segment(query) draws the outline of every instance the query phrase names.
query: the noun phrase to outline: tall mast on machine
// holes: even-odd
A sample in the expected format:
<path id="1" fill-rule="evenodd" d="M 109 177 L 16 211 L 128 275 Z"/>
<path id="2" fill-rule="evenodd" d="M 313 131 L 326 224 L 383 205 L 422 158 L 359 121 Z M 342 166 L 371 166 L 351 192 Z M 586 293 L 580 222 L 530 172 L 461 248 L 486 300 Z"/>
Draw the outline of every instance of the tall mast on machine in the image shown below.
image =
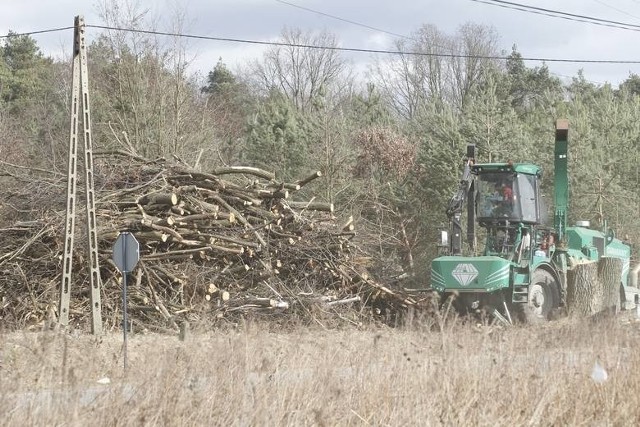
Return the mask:
<path id="1" fill-rule="evenodd" d="M 566 232 L 567 224 L 569 192 L 568 173 L 568 120 L 558 119 L 556 125 L 554 155 L 554 203 L 555 207 L 554 220 L 554 227 L 557 233 L 557 237 L 559 242 L 563 240 Z"/>

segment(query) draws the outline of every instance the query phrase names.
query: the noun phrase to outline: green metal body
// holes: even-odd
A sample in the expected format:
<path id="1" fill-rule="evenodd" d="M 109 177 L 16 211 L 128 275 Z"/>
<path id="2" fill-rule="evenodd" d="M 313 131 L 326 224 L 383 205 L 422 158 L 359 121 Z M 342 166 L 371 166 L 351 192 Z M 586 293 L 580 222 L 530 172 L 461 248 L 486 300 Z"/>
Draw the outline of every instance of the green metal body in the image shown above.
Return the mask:
<path id="1" fill-rule="evenodd" d="M 620 279 L 621 287 L 626 286 L 629 270 L 630 247 L 614 237 L 611 231 L 589 229 L 586 224 L 567 228 L 569 197 L 568 162 L 568 123 L 558 120 L 555 139 L 554 218 L 552 227 L 544 225 L 541 213 L 540 192 L 541 169 L 537 165 L 526 163 L 505 163 L 475 164 L 471 167 L 474 183 L 467 186 L 470 217 L 484 230 L 485 240 L 481 255 L 477 249 L 470 255 L 445 254 L 433 260 L 431 266 L 431 288 L 444 296 L 456 294 L 459 302 L 468 310 L 487 305 L 503 307 L 512 306 L 531 303 L 530 288 L 535 276 L 544 270 L 544 277 L 557 283 L 558 295 L 553 302 L 555 307 L 564 305 L 566 301 L 566 276 L 568 269 L 581 260 L 597 260 L 603 256 L 619 258 L 623 261 L 623 271 Z"/>
<path id="2" fill-rule="evenodd" d="M 604 256 L 609 257 L 618 258 L 622 260 L 623 266 L 621 282 L 625 286 L 628 282 L 629 267 L 631 252 L 630 246 L 615 238 L 607 244 L 606 234 L 599 230 L 595 230 L 583 227 L 568 227 L 566 232 L 567 244 L 566 253 L 571 260 L 590 260 L 595 261 Z"/>
<path id="3" fill-rule="evenodd" d="M 439 258 L 437 263 L 433 264 L 431 280 L 433 288 L 440 291 L 473 292 L 491 292 L 510 287 L 511 262 L 497 256 L 468 257 L 454 256 L 444 256 Z"/>

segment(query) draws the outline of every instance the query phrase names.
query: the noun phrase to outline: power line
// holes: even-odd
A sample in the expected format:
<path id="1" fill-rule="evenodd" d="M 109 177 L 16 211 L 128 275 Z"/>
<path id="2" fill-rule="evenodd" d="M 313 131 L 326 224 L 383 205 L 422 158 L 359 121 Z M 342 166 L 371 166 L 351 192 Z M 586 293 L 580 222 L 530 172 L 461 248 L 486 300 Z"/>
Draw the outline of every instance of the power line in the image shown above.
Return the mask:
<path id="1" fill-rule="evenodd" d="M 61 27 L 43 30 L 33 31 L 21 33 L 13 33 L 5 35 L 0 35 L 0 39 L 2 39 L 14 37 L 29 36 L 39 34 L 55 32 L 61 31 L 70 30 L 74 29 L 73 25 L 68 27 Z"/>
<path id="2" fill-rule="evenodd" d="M 99 25 L 88 25 L 86 27 L 91 28 L 155 35 L 205 40 L 262 45 L 287 47 L 313 49 L 377 54 L 400 55 L 449 58 L 472 59 L 505 60 L 509 59 L 509 56 L 489 55 L 478 55 L 443 53 L 415 52 L 411 52 L 395 50 L 373 49 L 317 45 L 290 43 L 286 42 L 265 41 L 245 39 L 220 37 L 187 34 L 168 32 L 114 27 Z M 526 61 L 548 62 L 555 63 L 579 63 L 602 64 L 640 64 L 640 60 L 607 60 L 585 59 L 552 58 L 536 57 L 522 57 L 521 60 Z"/>
<path id="3" fill-rule="evenodd" d="M 376 31 L 399 37 L 413 41 L 419 42 L 419 40 L 411 37 L 396 33 L 391 32 L 365 24 L 347 19 L 339 16 L 333 15 L 313 9 L 301 6 L 287 1 L 281 0 L 274 0 L 277 2 L 297 8 L 313 13 L 317 14 L 344 22 Z M 564 75 L 549 71 L 550 74 L 558 77 L 567 79 L 573 77 Z M 590 82 L 596 84 L 604 84 L 601 82 L 597 82 L 588 80 Z M 434 45 L 439 48 L 444 49 L 442 46 Z"/>
<path id="4" fill-rule="evenodd" d="M 640 19 L 640 17 L 637 16 L 629 13 L 623 10 L 608 4 L 600 0 L 594 0 L 594 2 L 598 3 L 604 6 L 616 11 L 620 13 L 631 17 L 636 19 Z"/>
<path id="5" fill-rule="evenodd" d="M 106 30 L 121 31 L 135 33 L 205 40 L 261 45 L 338 51 L 362 53 L 432 57 L 468 59 L 507 60 L 509 56 L 489 55 L 477 55 L 446 53 L 424 52 L 411 52 L 396 50 L 374 49 L 315 45 L 290 43 L 284 42 L 268 41 L 234 38 L 208 36 L 170 32 L 136 29 L 87 24 L 86 27 Z M 558 63 L 613 64 L 640 64 L 640 60 L 612 60 L 565 58 L 525 57 L 521 57 L 521 61 L 528 61 Z M 54 28 L 0 36 L 0 39 L 70 30 L 75 27 L 59 27 Z M 481 2 L 483 0 L 471 0 Z"/>
<path id="6" fill-rule="evenodd" d="M 365 28 L 397 37 L 406 39 L 416 41 L 414 38 L 401 34 L 392 32 L 365 24 L 323 12 L 302 6 L 287 1 L 281 0 L 274 0 L 277 2 L 290 6 L 303 10 L 327 17 L 347 23 Z"/>
<path id="7" fill-rule="evenodd" d="M 564 16 L 572 18 L 582 19 L 601 23 L 636 28 L 640 28 L 640 25 L 633 24 L 593 17 L 550 9 L 527 5 L 503 0 L 482 0 L 486 3 L 495 3 L 496 5 L 500 5 L 523 8 L 532 11 L 532 10 L 558 15 L 557 17 Z M 480 0 L 471 0 L 475 2 Z"/>
<path id="8" fill-rule="evenodd" d="M 602 19 L 583 15 L 575 14 L 549 9 L 500 0 L 471 0 L 471 1 L 484 4 L 541 15 L 563 19 L 576 22 L 588 23 L 601 26 L 616 28 L 634 31 L 640 31 L 640 25 L 633 24 L 616 21 Z"/>
<path id="9" fill-rule="evenodd" d="M 277 2 L 297 8 L 313 13 L 317 14 L 347 23 L 358 26 L 368 29 L 387 34 L 419 43 L 421 41 L 416 38 L 397 33 L 392 32 L 365 24 L 363 23 L 351 20 L 306 7 L 295 4 L 287 1 L 281 0 L 274 0 Z M 447 49 L 447 48 L 437 44 L 433 43 L 432 45 L 440 49 Z"/>

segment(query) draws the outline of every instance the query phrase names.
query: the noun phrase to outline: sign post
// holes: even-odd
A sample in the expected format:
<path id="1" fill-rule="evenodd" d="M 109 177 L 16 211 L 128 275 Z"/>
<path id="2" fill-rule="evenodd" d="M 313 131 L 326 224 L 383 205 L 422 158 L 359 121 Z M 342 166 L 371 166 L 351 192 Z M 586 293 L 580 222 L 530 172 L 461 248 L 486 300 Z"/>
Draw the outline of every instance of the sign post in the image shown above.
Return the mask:
<path id="1" fill-rule="evenodd" d="M 124 369 L 127 370 L 127 331 L 128 327 L 127 304 L 127 276 L 136 266 L 140 256 L 139 251 L 139 243 L 133 234 L 129 232 L 122 232 L 115 241 L 113 249 L 113 260 L 119 270 L 122 274 L 123 280 L 123 326 L 124 348 Z"/>

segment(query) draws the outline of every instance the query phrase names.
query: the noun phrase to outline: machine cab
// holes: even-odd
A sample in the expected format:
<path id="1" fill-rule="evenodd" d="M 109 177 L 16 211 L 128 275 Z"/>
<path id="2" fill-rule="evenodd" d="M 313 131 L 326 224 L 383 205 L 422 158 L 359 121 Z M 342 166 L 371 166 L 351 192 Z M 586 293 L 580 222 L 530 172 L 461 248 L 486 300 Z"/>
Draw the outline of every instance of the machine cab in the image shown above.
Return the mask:
<path id="1" fill-rule="evenodd" d="M 540 218 L 539 181 L 541 174 L 540 168 L 534 165 L 528 164 L 477 164 L 472 167 L 472 172 L 477 175 L 476 184 L 476 212 L 478 224 L 487 225 L 493 223 L 507 221 L 511 223 L 540 224 Z"/>

